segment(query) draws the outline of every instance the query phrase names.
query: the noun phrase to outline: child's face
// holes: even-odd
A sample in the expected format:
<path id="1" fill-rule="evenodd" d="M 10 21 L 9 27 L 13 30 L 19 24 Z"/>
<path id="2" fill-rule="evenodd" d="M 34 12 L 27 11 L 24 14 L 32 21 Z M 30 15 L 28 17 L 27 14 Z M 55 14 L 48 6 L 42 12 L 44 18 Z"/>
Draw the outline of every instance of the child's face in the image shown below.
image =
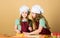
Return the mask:
<path id="1" fill-rule="evenodd" d="M 27 13 L 25 12 L 24 12 L 21 14 L 23 18 L 26 18 L 27 17 Z"/>
<path id="2" fill-rule="evenodd" d="M 35 18 L 36 17 L 36 13 L 32 13 L 32 17 Z"/>

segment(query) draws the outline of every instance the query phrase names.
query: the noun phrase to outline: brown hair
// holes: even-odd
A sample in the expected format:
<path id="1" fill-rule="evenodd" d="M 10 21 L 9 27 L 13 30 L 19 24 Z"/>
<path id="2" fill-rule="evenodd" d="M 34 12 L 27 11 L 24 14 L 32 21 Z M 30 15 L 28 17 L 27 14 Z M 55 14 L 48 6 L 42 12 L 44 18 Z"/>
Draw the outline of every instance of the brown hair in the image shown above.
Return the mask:
<path id="1" fill-rule="evenodd" d="M 33 24 L 35 27 L 36 28 L 35 22 L 40 22 L 38 21 L 42 18 L 44 18 L 46 27 L 49 29 L 50 28 L 47 21 L 43 15 L 41 14 L 36 14 L 36 16 L 37 17 L 33 18 L 32 19 Z"/>

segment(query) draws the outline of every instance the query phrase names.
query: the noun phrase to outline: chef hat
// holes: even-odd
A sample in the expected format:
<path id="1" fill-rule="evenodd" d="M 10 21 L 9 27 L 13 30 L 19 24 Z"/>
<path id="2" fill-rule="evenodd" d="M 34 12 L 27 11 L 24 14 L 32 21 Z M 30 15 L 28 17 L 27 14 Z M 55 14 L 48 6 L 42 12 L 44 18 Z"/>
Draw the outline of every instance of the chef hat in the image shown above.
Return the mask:
<path id="1" fill-rule="evenodd" d="M 31 12 L 35 13 L 40 14 L 44 12 L 42 8 L 38 5 L 33 5 L 35 6 L 32 6 Z"/>
<path id="2" fill-rule="evenodd" d="M 19 8 L 20 14 L 21 14 L 25 11 L 27 14 L 29 10 L 29 7 L 25 5 L 24 5 Z"/>

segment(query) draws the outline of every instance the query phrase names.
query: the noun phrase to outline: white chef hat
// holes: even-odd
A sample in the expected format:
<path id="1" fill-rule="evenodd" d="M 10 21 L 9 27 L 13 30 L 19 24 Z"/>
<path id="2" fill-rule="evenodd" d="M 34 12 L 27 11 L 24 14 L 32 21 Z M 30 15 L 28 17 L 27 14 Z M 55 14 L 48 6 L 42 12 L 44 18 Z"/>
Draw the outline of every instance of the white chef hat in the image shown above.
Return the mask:
<path id="1" fill-rule="evenodd" d="M 27 14 L 29 10 L 29 7 L 25 5 L 24 5 L 19 8 L 20 14 L 21 14 L 25 11 Z"/>
<path id="2" fill-rule="evenodd" d="M 31 12 L 35 13 L 40 14 L 44 12 L 42 8 L 38 5 L 33 5 L 31 11 Z"/>

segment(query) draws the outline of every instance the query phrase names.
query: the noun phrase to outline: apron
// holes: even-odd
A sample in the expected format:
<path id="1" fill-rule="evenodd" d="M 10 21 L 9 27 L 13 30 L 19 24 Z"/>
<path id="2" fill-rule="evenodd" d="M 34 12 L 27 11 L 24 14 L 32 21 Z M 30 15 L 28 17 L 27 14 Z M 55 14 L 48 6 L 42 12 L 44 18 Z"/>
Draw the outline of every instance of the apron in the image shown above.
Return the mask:
<path id="1" fill-rule="evenodd" d="M 41 32 L 39 34 L 47 35 L 51 35 L 51 33 L 49 29 L 47 28 L 43 28 Z M 36 28 L 37 30 L 39 27 L 39 22 L 35 22 Z"/>
<path id="2" fill-rule="evenodd" d="M 29 28 L 29 23 L 27 22 L 21 22 L 21 33 L 26 32 L 31 32 L 27 29 Z"/>
<path id="3" fill-rule="evenodd" d="M 21 32 L 20 30 L 21 34 L 16 33 L 16 36 L 20 37 L 24 37 L 23 31 L 24 32 L 31 32 L 28 30 L 29 24 L 28 22 L 21 22 Z"/>

